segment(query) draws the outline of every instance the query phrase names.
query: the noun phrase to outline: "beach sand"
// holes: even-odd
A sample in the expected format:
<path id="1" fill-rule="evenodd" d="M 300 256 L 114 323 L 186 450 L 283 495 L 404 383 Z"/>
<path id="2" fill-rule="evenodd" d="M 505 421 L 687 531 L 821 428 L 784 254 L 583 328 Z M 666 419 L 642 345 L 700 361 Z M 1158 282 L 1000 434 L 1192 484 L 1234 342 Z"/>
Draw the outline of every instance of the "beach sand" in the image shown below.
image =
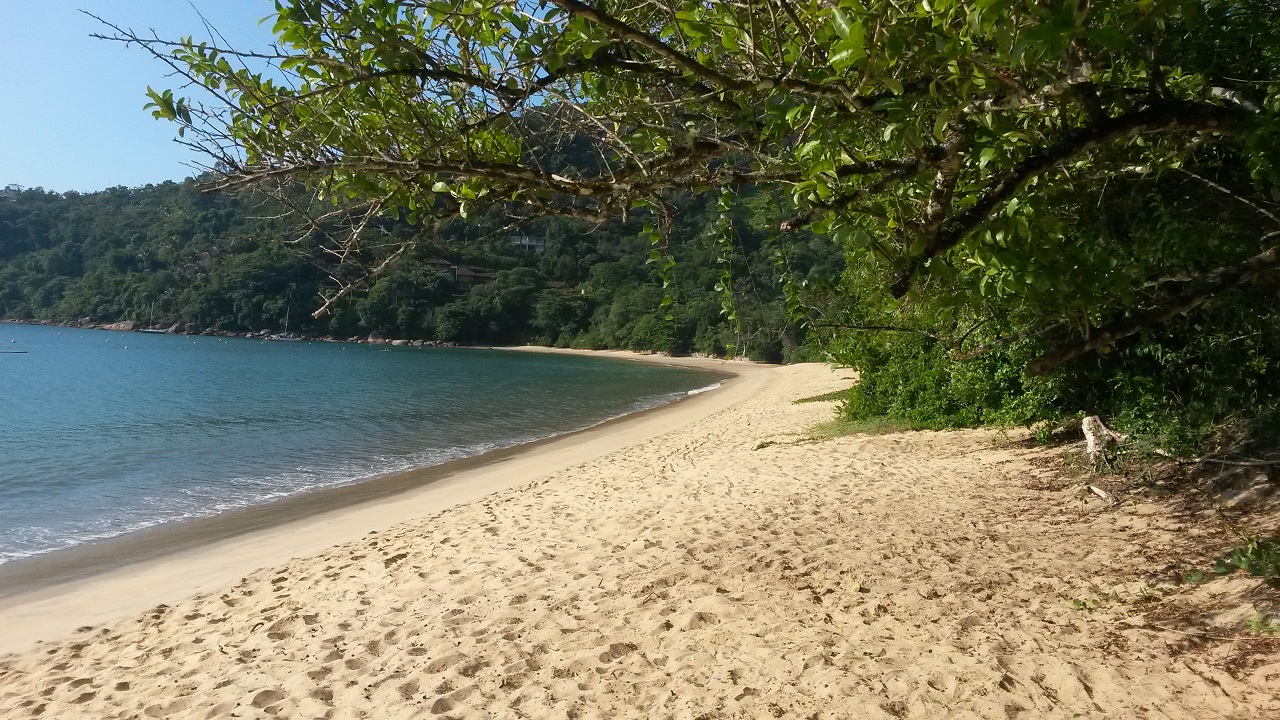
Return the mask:
<path id="1" fill-rule="evenodd" d="M 1191 531 L 1183 518 L 1154 503 L 1099 510 L 1062 479 L 1048 452 L 995 441 L 991 432 L 913 433 L 806 441 L 810 427 L 831 418 L 832 404 L 792 402 L 850 385 L 851 374 L 817 365 L 749 369 L 723 388 L 646 418 L 568 440 L 561 453 L 553 443 L 469 476 L 479 488 L 460 481 L 336 515 L 310 518 L 288 531 L 245 536 L 211 551 L 120 570 L 0 607 L 0 634 L 17 654 L 0 661 L 0 717 L 607 718 L 1280 717 L 1280 649 L 1270 644 L 1228 673 L 1227 663 L 1185 632 L 1161 629 L 1143 618 L 1142 577 Z M 174 564 L 219 564 L 190 580 L 174 574 Z M 1244 593 L 1244 581 L 1224 580 L 1213 592 Z M 169 595 L 166 605 L 123 617 Z M 84 617 L 92 628 L 62 636 Z M 1072 607 L 1079 598 L 1096 599 L 1088 611 Z"/>

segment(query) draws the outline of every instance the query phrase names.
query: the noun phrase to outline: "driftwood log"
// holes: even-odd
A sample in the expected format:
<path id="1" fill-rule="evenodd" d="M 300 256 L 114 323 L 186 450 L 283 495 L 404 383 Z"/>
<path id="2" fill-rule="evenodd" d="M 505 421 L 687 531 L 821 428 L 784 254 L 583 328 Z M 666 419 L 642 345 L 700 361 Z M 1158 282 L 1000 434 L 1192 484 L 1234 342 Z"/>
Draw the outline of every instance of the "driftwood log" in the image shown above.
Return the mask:
<path id="1" fill-rule="evenodd" d="M 1106 426 L 1097 415 L 1085 417 L 1080 424 L 1086 440 L 1086 453 L 1094 467 L 1101 467 L 1107 459 L 1107 452 L 1115 445 L 1125 441 L 1128 436 L 1113 430 Z"/>

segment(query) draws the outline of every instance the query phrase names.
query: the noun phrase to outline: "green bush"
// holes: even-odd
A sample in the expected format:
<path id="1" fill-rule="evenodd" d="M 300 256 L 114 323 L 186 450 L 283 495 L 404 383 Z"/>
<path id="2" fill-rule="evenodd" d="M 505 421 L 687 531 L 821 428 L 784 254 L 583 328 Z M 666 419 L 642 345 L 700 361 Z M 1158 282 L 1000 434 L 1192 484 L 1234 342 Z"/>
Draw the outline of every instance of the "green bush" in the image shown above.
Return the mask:
<path id="1" fill-rule="evenodd" d="M 997 351 L 969 361 L 954 361 L 945 345 L 919 334 L 888 338 L 866 337 L 853 344 L 850 353 L 841 360 L 859 370 L 859 380 L 849 393 L 843 412 L 851 419 L 885 418 L 919 429 L 941 429 L 985 425 L 1028 425 L 1060 414 L 1054 403 L 1057 392 L 1052 380 L 1027 381 L 1022 371 L 1029 354 L 1020 348 Z"/>

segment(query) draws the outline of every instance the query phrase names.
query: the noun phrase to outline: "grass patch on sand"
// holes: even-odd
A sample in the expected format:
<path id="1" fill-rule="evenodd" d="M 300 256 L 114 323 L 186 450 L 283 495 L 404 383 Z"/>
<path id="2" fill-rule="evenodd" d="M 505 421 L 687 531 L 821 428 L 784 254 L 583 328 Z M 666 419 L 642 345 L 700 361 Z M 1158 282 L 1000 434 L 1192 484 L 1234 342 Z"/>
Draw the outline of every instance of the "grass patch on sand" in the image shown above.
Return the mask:
<path id="1" fill-rule="evenodd" d="M 820 424 L 810 429 L 808 439 L 812 441 L 822 441 L 852 435 L 882 435 L 909 431 L 913 429 L 908 424 L 885 417 L 877 417 L 862 419 L 852 419 L 841 417 Z"/>
<path id="2" fill-rule="evenodd" d="M 796 404 L 802 404 L 818 402 L 836 402 L 846 399 L 849 389 L 844 389 L 804 398 L 793 401 Z"/>

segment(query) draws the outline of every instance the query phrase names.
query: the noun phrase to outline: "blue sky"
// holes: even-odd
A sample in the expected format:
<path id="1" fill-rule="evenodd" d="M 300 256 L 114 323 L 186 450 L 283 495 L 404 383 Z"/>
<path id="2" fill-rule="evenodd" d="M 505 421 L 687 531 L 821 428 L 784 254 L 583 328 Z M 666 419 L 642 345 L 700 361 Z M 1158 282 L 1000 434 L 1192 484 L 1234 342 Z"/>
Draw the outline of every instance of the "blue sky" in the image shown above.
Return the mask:
<path id="1" fill-rule="evenodd" d="M 175 125 L 154 119 L 144 110 L 146 86 L 177 89 L 179 80 L 165 77 L 169 69 L 139 49 L 90 38 L 88 34 L 106 29 L 78 11 L 83 9 L 126 28 L 142 31 L 153 29 L 163 38 L 187 35 L 208 39 L 194 6 L 232 43 L 241 48 L 263 48 L 271 41 L 270 24 L 258 22 L 273 11 L 273 0 L 131 0 L 0 0 L 0 188 L 12 184 L 63 192 L 71 190 L 86 192 L 122 185 L 131 187 L 187 177 L 194 173 L 187 164 L 199 161 L 195 153 L 173 142 Z"/>

